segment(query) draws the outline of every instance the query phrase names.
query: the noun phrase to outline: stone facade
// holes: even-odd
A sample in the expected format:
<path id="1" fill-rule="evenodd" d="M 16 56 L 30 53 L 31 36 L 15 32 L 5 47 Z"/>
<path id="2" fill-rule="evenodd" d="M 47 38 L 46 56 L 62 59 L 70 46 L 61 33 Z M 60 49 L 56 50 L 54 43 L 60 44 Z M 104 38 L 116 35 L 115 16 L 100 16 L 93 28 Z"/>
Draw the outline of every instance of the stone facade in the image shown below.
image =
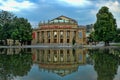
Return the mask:
<path id="1" fill-rule="evenodd" d="M 63 16 L 60 16 L 56 18 L 47 22 L 44 22 L 40 23 L 38 28 L 33 30 L 33 39 L 32 43 L 35 44 L 41 43 L 48 44 L 55 43 L 60 44 L 64 44 L 69 43 L 67 44 L 72 44 L 73 41 L 73 39 L 76 44 L 86 44 L 86 29 L 83 27 L 79 28 L 78 25 L 77 21 L 76 21 L 73 19 Z"/>

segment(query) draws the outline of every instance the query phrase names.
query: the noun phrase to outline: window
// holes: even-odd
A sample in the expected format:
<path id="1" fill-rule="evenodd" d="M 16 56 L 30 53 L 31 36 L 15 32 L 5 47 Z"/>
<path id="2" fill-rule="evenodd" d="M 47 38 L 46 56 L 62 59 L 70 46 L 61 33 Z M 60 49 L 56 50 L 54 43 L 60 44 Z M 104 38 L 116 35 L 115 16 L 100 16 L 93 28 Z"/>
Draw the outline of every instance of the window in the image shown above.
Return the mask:
<path id="1" fill-rule="evenodd" d="M 69 39 L 67 39 L 67 43 L 69 43 Z"/>
<path id="2" fill-rule="evenodd" d="M 54 43 L 57 43 L 57 39 L 54 39 Z"/>
<path id="3" fill-rule="evenodd" d="M 63 39 L 60 39 L 60 43 L 63 43 Z"/>
<path id="4" fill-rule="evenodd" d="M 66 35 L 68 39 L 70 36 L 70 31 L 67 31 Z"/>
<path id="5" fill-rule="evenodd" d="M 37 34 L 37 43 L 39 43 L 39 36 L 40 36 L 38 31 Z"/>
<path id="6" fill-rule="evenodd" d="M 57 31 L 54 31 L 54 38 L 58 37 L 57 36 Z"/>
<path id="7" fill-rule="evenodd" d="M 42 31 L 42 35 L 41 35 L 43 39 L 44 37 L 44 31 Z"/>
<path id="8" fill-rule="evenodd" d="M 50 38 L 50 31 L 47 31 L 47 37 Z"/>
<path id="9" fill-rule="evenodd" d="M 60 38 L 63 38 L 63 31 L 60 31 Z"/>
<path id="10" fill-rule="evenodd" d="M 80 30 L 79 34 L 79 38 L 82 38 L 82 32 Z"/>

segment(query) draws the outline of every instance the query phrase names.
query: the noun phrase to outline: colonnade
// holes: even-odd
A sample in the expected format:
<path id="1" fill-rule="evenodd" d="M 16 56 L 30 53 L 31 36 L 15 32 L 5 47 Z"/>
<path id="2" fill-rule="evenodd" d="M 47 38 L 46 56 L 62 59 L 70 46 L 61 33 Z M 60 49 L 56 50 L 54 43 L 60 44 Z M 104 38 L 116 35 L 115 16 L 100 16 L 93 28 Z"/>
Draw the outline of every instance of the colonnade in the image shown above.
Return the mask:
<path id="1" fill-rule="evenodd" d="M 73 37 L 76 41 L 76 36 L 78 33 L 74 30 L 40 30 L 42 31 L 38 31 L 37 34 L 37 42 L 40 43 L 72 43 Z"/>

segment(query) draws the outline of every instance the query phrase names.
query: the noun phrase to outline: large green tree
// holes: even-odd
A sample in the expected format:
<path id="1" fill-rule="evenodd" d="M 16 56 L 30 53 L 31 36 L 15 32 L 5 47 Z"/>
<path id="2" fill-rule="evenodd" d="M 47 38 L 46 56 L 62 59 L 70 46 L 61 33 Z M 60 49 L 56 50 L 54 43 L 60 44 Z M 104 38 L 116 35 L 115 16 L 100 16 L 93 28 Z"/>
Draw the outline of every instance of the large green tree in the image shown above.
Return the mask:
<path id="1" fill-rule="evenodd" d="M 7 39 L 13 39 L 14 41 L 13 45 L 14 43 L 15 45 L 15 41 L 18 40 L 20 40 L 18 41 L 22 44 L 21 45 L 25 43 L 26 44 L 30 44 L 32 39 L 32 28 L 30 24 L 27 19 L 23 18 L 19 18 L 13 14 L 9 12 L 5 11 L 0 11 L 0 40 L 3 41 L 4 40 L 6 46 L 7 44 Z"/>
<path id="2" fill-rule="evenodd" d="M 120 42 L 120 28 L 117 29 L 117 34 L 114 41 L 116 42 Z"/>
<path id="3" fill-rule="evenodd" d="M 14 17 L 14 14 L 10 13 L 11 12 L 3 11 L 4 10 L 0 11 L 0 39 L 1 41 L 4 40 L 6 46 L 7 44 L 7 39 L 11 38 L 10 37 L 10 33 L 11 35 L 10 30 L 11 29 L 10 25 Z"/>
<path id="4" fill-rule="evenodd" d="M 99 41 L 104 41 L 105 42 L 105 46 L 109 46 L 109 42 L 112 41 L 113 41 L 113 40 L 116 35 L 116 31 L 117 25 L 116 24 L 116 20 L 112 14 L 113 13 L 109 12 L 109 8 L 105 6 L 103 6 L 99 11 L 96 16 L 97 18 L 97 20 L 95 24 L 94 23 L 95 36 L 98 38 L 95 38 Z"/>
<path id="5" fill-rule="evenodd" d="M 26 43 L 27 44 L 31 42 L 32 38 L 32 28 L 30 24 L 27 19 L 23 18 L 19 18 L 15 17 L 12 24 L 11 24 L 13 28 L 11 32 L 13 33 L 11 33 L 11 37 L 15 42 L 15 40 L 19 40 L 21 43 L 21 45 Z"/>

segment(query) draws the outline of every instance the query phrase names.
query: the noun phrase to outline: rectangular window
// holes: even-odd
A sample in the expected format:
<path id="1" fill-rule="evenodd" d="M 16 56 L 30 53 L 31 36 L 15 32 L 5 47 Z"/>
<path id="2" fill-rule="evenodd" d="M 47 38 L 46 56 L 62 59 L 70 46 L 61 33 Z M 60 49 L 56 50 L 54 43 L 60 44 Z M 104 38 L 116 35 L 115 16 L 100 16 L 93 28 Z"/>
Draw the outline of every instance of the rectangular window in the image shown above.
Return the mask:
<path id="1" fill-rule="evenodd" d="M 54 39 L 54 43 L 57 43 L 57 39 Z"/>
<path id="2" fill-rule="evenodd" d="M 70 36 L 70 31 L 67 31 L 66 35 L 68 39 Z"/>
<path id="3" fill-rule="evenodd" d="M 50 31 L 47 31 L 47 37 L 50 38 Z"/>
<path id="4" fill-rule="evenodd" d="M 60 39 L 60 43 L 63 43 L 63 39 Z"/>
<path id="5" fill-rule="evenodd" d="M 80 30 L 79 34 L 79 38 L 82 38 L 82 32 Z"/>
<path id="6" fill-rule="evenodd" d="M 54 31 L 53 36 L 54 34 L 54 38 L 57 38 L 57 31 Z"/>
<path id="7" fill-rule="evenodd" d="M 69 39 L 67 39 L 67 43 L 69 43 Z"/>
<path id="8" fill-rule="evenodd" d="M 44 39 L 42 39 L 42 43 L 44 43 Z"/>
<path id="9" fill-rule="evenodd" d="M 63 38 L 63 31 L 60 31 L 60 38 Z"/>
<path id="10" fill-rule="evenodd" d="M 44 31 L 42 31 L 42 35 L 41 33 L 42 38 L 44 38 Z"/>

